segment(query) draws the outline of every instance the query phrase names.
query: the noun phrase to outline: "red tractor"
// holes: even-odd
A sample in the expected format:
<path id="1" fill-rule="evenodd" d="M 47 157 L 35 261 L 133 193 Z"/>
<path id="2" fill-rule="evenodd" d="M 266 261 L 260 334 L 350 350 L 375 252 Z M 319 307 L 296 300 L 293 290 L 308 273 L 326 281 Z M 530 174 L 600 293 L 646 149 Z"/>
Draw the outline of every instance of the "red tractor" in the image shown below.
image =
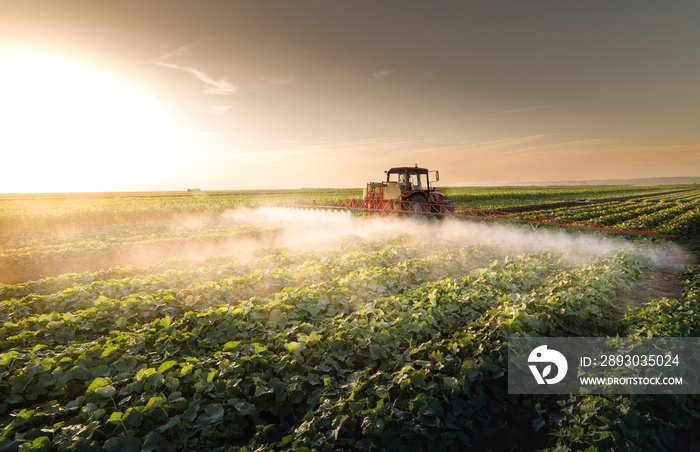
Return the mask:
<path id="1" fill-rule="evenodd" d="M 435 214 L 450 214 L 455 210 L 449 200 L 445 199 L 444 195 L 434 190 L 429 179 L 429 172 L 435 172 L 435 181 L 439 181 L 439 172 L 421 168 L 416 164 L 415 167 L 396 167 L 386 171 L 387 177 L 386 182 L 369 182 L 363 194 L 367 209 L 371 211 L 400 211 L 409 212 L 417 216 L 430 213 Z"/>

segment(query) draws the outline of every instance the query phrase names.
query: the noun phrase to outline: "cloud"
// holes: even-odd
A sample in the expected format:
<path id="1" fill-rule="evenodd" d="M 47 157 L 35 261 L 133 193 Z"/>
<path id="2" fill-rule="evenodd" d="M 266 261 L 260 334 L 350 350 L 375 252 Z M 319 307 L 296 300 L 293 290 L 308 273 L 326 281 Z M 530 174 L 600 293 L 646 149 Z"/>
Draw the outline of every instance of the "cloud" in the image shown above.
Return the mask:
<path id="1" fill-rule="evenodd" d="M 169 61 L 173 58 L 189 52 L 193 47 L 193 45 L 186 45 L 152 60 L 154 64 L 183 71 L 192 75 L 207 86 L 202 92 L 208 95 L 227 95 L 237 93 L 238 87 L 230 83 L 224 79 L 214 79 L 205 72 L 195 68 L 176 64 Z"/>
<path id="2" fill-rule="evenodd" d="M 227 105 L 210 105 L 210 108 L 217 114 L 223 114 L 227 111 L 234 107 Z"/>

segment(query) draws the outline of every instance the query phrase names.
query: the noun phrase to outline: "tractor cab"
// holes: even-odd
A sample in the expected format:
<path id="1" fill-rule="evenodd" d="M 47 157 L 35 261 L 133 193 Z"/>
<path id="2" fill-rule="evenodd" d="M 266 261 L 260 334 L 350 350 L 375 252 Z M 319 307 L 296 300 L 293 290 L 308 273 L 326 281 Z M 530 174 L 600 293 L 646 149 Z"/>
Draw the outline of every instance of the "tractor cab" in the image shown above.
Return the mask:
<path id="1" fill-rule="evenodd" d="M 420 192 L 424 194 L 426 198 L 431 190 L 430 185 L 428 170 L 424 168 L 415 167 L 401 167 L 393 168 L 387 171 L 387 184 L 393 183 L 397 184 L 402 194 L 402 198 L 406 199 L 415 193 Z M 436 170 L 436 179 L 439 179 L 439 174 Z"/>

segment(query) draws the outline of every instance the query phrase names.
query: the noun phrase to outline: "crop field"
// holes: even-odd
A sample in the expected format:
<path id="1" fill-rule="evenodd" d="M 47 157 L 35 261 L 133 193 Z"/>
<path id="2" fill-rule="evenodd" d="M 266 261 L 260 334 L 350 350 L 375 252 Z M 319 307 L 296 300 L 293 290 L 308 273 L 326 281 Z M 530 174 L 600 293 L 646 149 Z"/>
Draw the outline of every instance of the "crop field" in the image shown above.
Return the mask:
<path id="1" fill-rule="evenodd" d="M 700 187 L 662 186 L 448 188 L 443 191 L 458 205 L 536 214 L 676 235 L 671 239 L 525 225 L 495 220 L 415 219 L 400 216 L 366 217 L 353 212 L 286 209 L 266 205 L 290 200 L 358 197 L 357 190 L 310 190 L 267 192 L 0 196 L 0 450 L 151 451 L 196 450 L 286 451 L 337 450 L 486 450 L 501 451 L 556 450 L 687 451 L 700 449 L 700 395 L 509 395 L 507 389 L 507 345 L 511 336 L 700 336 L 700 268 L 695 260 L 700 232 Z"/>

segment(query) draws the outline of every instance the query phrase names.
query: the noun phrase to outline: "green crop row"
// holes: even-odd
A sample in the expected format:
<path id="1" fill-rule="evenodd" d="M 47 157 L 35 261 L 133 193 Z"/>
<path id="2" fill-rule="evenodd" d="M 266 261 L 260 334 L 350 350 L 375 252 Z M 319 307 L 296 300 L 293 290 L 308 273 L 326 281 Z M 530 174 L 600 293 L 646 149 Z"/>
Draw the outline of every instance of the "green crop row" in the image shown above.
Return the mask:
<path id="1" fill-rule="evenodd" d="M 544 187 L 449 187 L 440 190 L 458 206 L 492 210 L 505 210 L 532 206 L 592 201 L 640 196 L 651 196 L 660 193 L 689 189 L 693 186 L 657 186 L 651 187 L 629 186 L 548 186 Z M 674 196 L 669 194 L 663 196 Z"/>
<path id="2" fill-rule="evenodd" d="M 159 263 L 144 267 L 115 267 L 97 272 L 71 273 L 13 285 L 0 284 L 0 300 L 20 299 L 30 295 L 48 295 L 77 287 L 88 286 L 96 282 L 117 281 L 125 279 L 163 277 L 174 281 L 177 287 L 181 285 L 179 278 L 205 281 L 216 280 L 235 275 L 254 265 L 259 269 L 269 268 L 299 264 L 308 260 L 331 259 L 353 252 L 373 252 L 378 251 L 389 245 L 402 245 L 403 237 L 399 236 L 390 240 L 380 241 L 354 241 L 334 249 L 322 251 L 307 251 L 290 253 L 281 248 L 257 248 L 249 251 L 219 256 L 213 256 L 201 259 L 169 259 Z"/>
<path id="3" fill-rule="evenodd" d="M 301 270 L 311 266 L 356 269 L 364 265 L 370 267 L 381 264 L 385 266 L 413 257 L 427 257 L 445 248 L 439 242 L 408 242 L 404 234 L 389 239 L 373 241 L 358 240 L 327 250 L 309 250 L 290 253 L 283 248 L 265 248 L 205 259 L 174 259 L 146 267 L 113 268 L 108 270 L 78 274 L 66 274 L 53 278 L 13 285 L 0 285 L 0 300 L 20 300 L 24 302 L 36 300 L 49 295 L 60 298 L 63 291 L 78 292 L 94 298 L 100 295 L 109 296 L 110 290 L 133 295 L 135 288 L 148 291 L 151 284 L 168 286 L 179 290 L 192 283 L 217 281 L 236 276 L 243 276 L 259 271 L 301 266 Z M 317 281 L 323 276 L 320 269 Z"/>
<path id="4" fill-rule="evenodd" d="M 577 221 L 582 221 L 616 227 L 634 229 L 678 236 L 678 240 L 685 240 L 694 235 L 700 226 L 700 190 L 692 190 L 684 192 L 624 202 L 613 202 L 530 212 L 527 214 L 535 216 L 539 215 Z"/>
<path id="5" fill-rule="evenodd" d="M 385 293 L 400 291 L 417 284 L 441 277 L 461 274 L 493 260 L 495 255 L 478 245 L 444 251 L 422 259 L 408 258 L 408 251 L 399 252 L 391 247 L 369 255 L 353 253 L 346 258 L 333 261 L 305 262 L 299 266 L 261 271 L 246 275 L 232 276 L 219 281 L 195 282 L 178 288 L 169 286 L 172 282 L 160 277 L 149 279 L 94 283 L 87 287 L 72 288 L 49 296 L 30 296 L 4 303 L 6 321 L 0 332 L 0 350 L 30 348 L 39 343 L 59 343 L 68 331 L 79 340 L 107 333 L 113 329 L 133 329 L 162 315 L 178 319 L 188 311 L 235 303 L 254 298 L 284 298 L 299 292 L 308 297 L 327 298 L 325 293 L 340 290 L 347 294 L 352 305 Z M 109 292 L 117 297 L 108 298 Z"/>
<path id="6" fill-rule="evenodd" d="M 357 190 L 338 189 L 272 190 L 202 193 L 193 195 L 171 192 L 67 194 L 43 195 L 4 195 L 0 201 L 0 243 L 10 236 L 32 236 L 50 231 L 80 231 L 118 226 L 127 228 L 135 225 L 140 226 L 182 220 L 192 216 L 217 216 L 231 209 L 243 207 L 256 207 L 261 205 L 303 199 L 349 198 L 361 196 L 361 188 Z"/>
<path id="7" fill-rule="evenodd" d="M 180 228 L 176 229 L 166 225 L 135 228 L 130 226 L 127 232 L 112 228 L 94 233 L 89 238 L 82 235 L 69 238 L 60 238 L 44 237 L 39 243 L 15 248 L 7 247 L 0 251 L 0 267 L 33 265 L 73 258 L 99 256 L 120 253 L 137 252 L 145 248 L 160 249 L 175 249 L 189 244 L 206 243 L 217 243 L 224 244 L 229 240 L 266 236 L 273 236 L 279 231 L 279 227 L 247 224 L 226 225 L 203 225 L 193 229 Z"/>

